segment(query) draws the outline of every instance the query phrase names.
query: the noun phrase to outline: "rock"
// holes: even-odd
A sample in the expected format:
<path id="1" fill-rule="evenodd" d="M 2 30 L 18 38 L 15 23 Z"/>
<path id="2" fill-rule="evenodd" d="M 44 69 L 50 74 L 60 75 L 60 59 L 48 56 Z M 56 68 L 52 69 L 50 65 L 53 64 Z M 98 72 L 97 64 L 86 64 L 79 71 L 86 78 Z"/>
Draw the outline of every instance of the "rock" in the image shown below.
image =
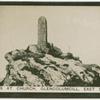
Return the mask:
<path id="1" fill-rule="evenodd" d="M 52 44 L 48 43 L 48 49 L 49 47 L 48 54 L 55 56 L 53 57 L 61 57 L 62 53 L 61 49 L 57 47 Z"/>
<path id="2" fill-rule="evenodd" d="M 13 59 L 10 51 L 9 53 L 5 54 L 5 58 L 9 63 L 13 62 Z"/>
<path id="3" fill-rule="evenodd" d="M 41 52 L 38 47 L 37 45 L 29 45 L 27 49 L 27 51 L 29 51 L 35 53 L 41 53 Z"/>
<path id="4" fill-rule="evenodd" d="M 5 59 L 6 57 L 7 61 L 11 63 L 12 62 L 15 60 L 21 59 L 26 56 L 28 55 L 26 54 L 25 50 L 21 49 L 23 50 L 16 50 L 9 52 L 6 54 L 5 55 Z"/>
<path id="5" fill-rule="evenodd" d="M 100 86 L 100 66 L 94 64 L 86 65 L 82 63 L 79 59 L 75 59 L 75 58 L 72 53 L 69 53 L 65 54 L 58 48 L 52 45 L 47 46 L 47 47 L 49 50 L 47 53 L 42 51 L 41 48 L 38 47 L 38 45 L 31 45 L 25 50 L 15 50 L 10 52 L 5 55 L 6 60 L 9 62 L 7 66 L 6 67 L 7 72 L 5 77 L 3 81 L 0 84 L 0 85 L 9 86 Z"/>
<path id="6" fill-rule="evenodd" d="M 38 44 L 40 48 L 44 51 L 46 50 L 47 44 L 47 21 L 45 17 L 43 16 L 41 16 L 38 20 Z"/>

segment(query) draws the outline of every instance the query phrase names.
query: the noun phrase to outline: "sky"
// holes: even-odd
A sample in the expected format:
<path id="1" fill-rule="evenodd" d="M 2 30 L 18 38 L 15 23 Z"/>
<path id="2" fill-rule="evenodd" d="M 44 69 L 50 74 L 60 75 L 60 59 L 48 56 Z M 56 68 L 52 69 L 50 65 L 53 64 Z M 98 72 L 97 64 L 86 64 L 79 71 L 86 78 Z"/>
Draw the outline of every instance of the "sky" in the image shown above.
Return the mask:
<path id="1" fill-rule="evenodd" d="M 41 16 L 45 16 L 47 20 L 48 28 L 48 41 L 53 44 L 62 49 L 63 52 L 71 52 L 76 56 L 80 57 L 80 58 L 83 62 L 84 63 L 91 64 L 95 64 L 93 63 L 100 65 L 100 8 L 99 6 L 95 7 L 97 6 L 0 6 L 0 68 L 1 74 L 0 79 L 1 79 L 5 76 L 6 70 L 5 71 L 6 65 L 9 63 L 5 60 L 4 55 L 8 52 L 17 49 L 26 49 L 28 45 L 37 43 L 38 23 L 38 18 Z"/>

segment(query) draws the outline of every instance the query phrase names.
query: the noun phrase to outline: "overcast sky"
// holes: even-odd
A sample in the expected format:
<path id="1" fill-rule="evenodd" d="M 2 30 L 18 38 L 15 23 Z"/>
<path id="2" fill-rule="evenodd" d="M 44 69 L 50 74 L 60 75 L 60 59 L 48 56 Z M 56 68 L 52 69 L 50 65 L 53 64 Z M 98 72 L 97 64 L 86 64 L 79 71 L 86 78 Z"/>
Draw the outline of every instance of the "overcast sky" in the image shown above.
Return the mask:
<path id="1" fill-rule="evenodd" d="M 91 63 L 100 64 L 100 7 L 92 6 L 91 7 L 83 6 L 39 6 L 0 6 L 0 72 L 2 72 L 2 74 L 0 75 L 4 76 L 5 70 L 5 66 L 7 63 L 7 62 L 4 58 L 5 53 L 15 49 L 26 49 L 29 44 L 32 44 L 37 43 L 37 23 L 38 19 L 40 16 L 44 16 L 47 18 L 48 28 L 48 41 L 61 48 L 64 52 L 68 52 L 69 51 L 73 53 L 74 55 L 79 56 L 81 60 L 85 63 Z"/>

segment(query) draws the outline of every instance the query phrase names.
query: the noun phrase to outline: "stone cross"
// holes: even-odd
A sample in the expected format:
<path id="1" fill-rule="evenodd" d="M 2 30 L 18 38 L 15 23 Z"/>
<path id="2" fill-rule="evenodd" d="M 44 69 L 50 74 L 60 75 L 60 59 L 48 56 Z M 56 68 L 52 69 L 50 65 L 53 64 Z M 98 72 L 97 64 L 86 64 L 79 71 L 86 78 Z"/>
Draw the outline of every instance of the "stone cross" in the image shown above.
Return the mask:
<path id="1" fill-rule="evenodd" d="M 46 48 L 47 44 L 47 21 L 45 17 L 43 16 L 41 16 L 38 20 L 38 45 L 42 48 Z"/>

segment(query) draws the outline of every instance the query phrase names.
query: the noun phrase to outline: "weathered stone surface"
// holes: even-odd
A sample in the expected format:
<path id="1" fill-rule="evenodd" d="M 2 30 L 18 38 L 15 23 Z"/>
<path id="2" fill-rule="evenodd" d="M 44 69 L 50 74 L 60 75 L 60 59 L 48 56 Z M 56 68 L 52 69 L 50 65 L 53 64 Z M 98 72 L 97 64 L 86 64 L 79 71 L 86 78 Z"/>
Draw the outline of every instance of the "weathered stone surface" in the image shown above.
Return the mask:
<path id="1" fill-rule="evenodd" d="M 45 17 L 43 16 L 41 16 L 38 20 L 38 44 L 40 47 L 45 49 L 47 45 L 47 22 Z"/>
<path id="2" fill-rule="evenodd" d="M 14 62 L 9 62 L 9 64 L 7 66 L 7 73 L 4 80 L 3 79 L 2 85 L 9 86 L 25 86 L 23 85 L 32 86 L 92 86 L 90 85 L 96 86 L 100 86 L 99 82 L 98 84 L 96 83 L 100 81 L 100 67 L 96 65 L 85 65 L 80 62 L 80 61 L 72 59 L 69 59 L 65 60 L 61 58 L 57 57 L 54 56 L 49 54 L 46 54 L 42 57 L 30 56 L 27 54 L 31 51 L 23 52 L 23 50 L 19 51 L 17 49 L 16 53 L 14 50 L 14 52 L 12 51 L 9 56 L 6 57 L 10 58 L 14 58 L 13 61 Z M 23 60 L 21 56 L 19 59 L 16 59 L 13 57 L 17 55 L 19 58 L 19 55 L 23 55 L 21 54 L 26 54 L 27 58 Z M 34 55 L 36 51 L 38 53 L 36 49 L 34 52 Z"/>
<path id="3" fill-rule="evenodd" d="M 16 50 L 9 52 L 6 54 L 5 55 L 6 60 L 9 62 L 13 62 L 15 60 L 21 59 L 26 56 L 27 56 L 27 52 L 26 54 L 25 50 L 21 49 L 23 50 Z"/>
<path id="4" fill-rule="evenodd" d="M 37 45 L 29 45 L 27 49 L 29 51 L 34 53 L 38 53 L 41 52 L 38 47 Z"/>

